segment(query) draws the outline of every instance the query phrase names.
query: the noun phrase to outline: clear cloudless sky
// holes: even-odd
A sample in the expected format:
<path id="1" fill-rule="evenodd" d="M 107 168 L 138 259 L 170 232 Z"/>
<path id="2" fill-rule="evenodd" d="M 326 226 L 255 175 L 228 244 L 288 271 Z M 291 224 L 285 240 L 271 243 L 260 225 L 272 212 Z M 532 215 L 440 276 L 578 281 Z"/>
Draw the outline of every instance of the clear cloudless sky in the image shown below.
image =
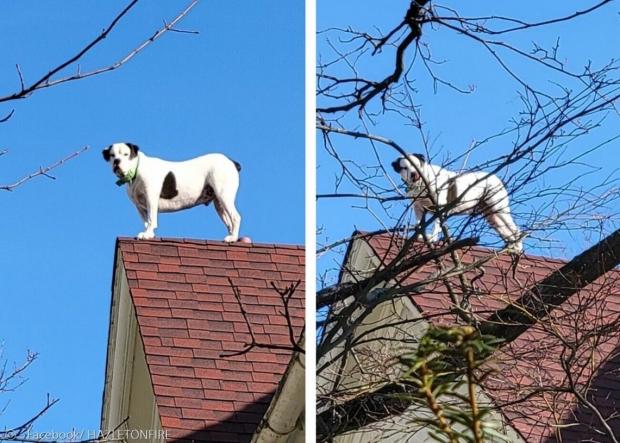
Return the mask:
<path id="1" fill-rule="evenodd" d="M 416 104 L 421 106 L 421 114 L 431 142 L 431 158 L 437 163 L 462 155 L 474 140 L 482 140 L 508 127 L 510 119 L 517 117 L 522 108 L 517 92 L 520 86 L 507 75 L 481 46 L 451 31 L 425 26 L 422 42 L 429 45 L 435 59 L 445 62 L 434 66 L 437 74 L 463 88 L 474 87 L 472 94 L 461 94 L 440 85 L 435 93 L 432 83 L 419 62 L 409 74 L 415 80 Z M 548 48 L 560 41 L 560 58 L 571 69 L 580 72 L 589 61 L 598 68 L 618 58 L 620 43 L 620 4 L 613 2 L 599 10 L 570 22 L 543 27 L 509 36 L 509 40 L 530 51 L 533 41 Z M 409 1 L 344 0 L 336 2 L 318 0 L 317 30 L 350 27 L 377 35 L 374 26 L 385 33 L 401 22 Z M 388 220 L 376 205 L 374 216 L 357 199 L 318 200 L 317 222 L 321 231 L 317 247 L 347 237 L 356 229 L 371 231 L 384 228 L 375 216 Z M 440 3 L 455 8 L 464 16 L 505 15 L 532 22 L 570 14 L 593 5 L 597 1 L 583 0 L 571 2 L 549 1 L 492 2 L 479 0 L 470 2 L 445 1 Z M 424 152 L 418 130 L 392 114 L 376 116 L 377 125 L 368 127 L 370 132 L 392 139 L 409 152 Z M 594 173 L 581 179 L 578 184 L 586 189 L 599 183 L 620 166 L 620 143 L 616 140 L 584 158 L 583 162 L 599 169 Z M 588 237 L 574 230 L 571 235 L 554 235 L 551 248 L 539 249 L 540 243 L 536 238 L 527 239 L 524 246 L 528 252 L 569 258 L 597 240 L 599 236 Z M 620 120 L 617 113 L 610 112 L 598 130 L 569 144 L 567 155 L 583 152 L 620 133 Z M 375 165 L 377 161 L 369 144 L 364 140 L 332 135 L 343 160 L 351 160 L 362 165 Z M 339 167 L 326 152 L 320 134 L 317 139 L 318 193 L 332 193 Z M 535 85 L 547 88 L 559 77 L 509 56 L 510 65 Z M 470 156 L 468 163 L 470 167 L 509 152 L 511 139 L 505 138 L 500 142 L 488 143 Z M 592 169 L 575 166 L 547 174 L 537 185 L 542 188 L 564 184 L 575 176 Z M 374 63 L 365 65 L 372 79 L 381 80 L 393 67 L 393 50 L 384 47 L 383 54 L 376 57 Z M 517 224 L 524 224 L 524 219 L 533 208 L 544 209 L 544 198 L 534 202 L 520 201 L 516 194 Z M 336 253 L 322 257 L 318 265 L 319 273 L 337 269 L 342 257 L 343 247 Z M 334 58 L 326 38 L 332 38 L 331 44 L 338 44 L 331 34 L 319 34 L 316 51 L 324 56 L 323 63 Z M 390 174 L 389 164 L 398 154 L 391 148 L 378 144 L 378 155 Z M 346 128 L 363 130 L 354 112 L 342 121 Z M 608 215 L 617 211 L 616 207 L 606 207 L 596 211 Z M 327 284 L 333 283 L 338 273 L 331 272 Z M 339 192 L 356 192 L 345 184 Z M 500 245 L 496 235 L 487 244 Z M 610 223 L 604 226 L 607 233 L 614 225 Z M 573 228 L 580 222 L 574 219 Z"/>
<path id="2" fill-rule="evenodd" d="M 228 1 L 203 1 L 176 27 L 196 31 L 200 34 L 168 33 L 118 71 L 37 92 L 26 100 L 1 105 L 2 115 L 15 108 L 14 117 L 0 125 L 0 147 L 10 151 L 0 158 L 0 183 L 7 184 L 88 145 L 92 149 L 53 172 L 56 179 L 36 178 L 10 193 L 0 193 L 0 335 L 9 367 L 22 361 L 28 349 L 40 354 L 27 373 L 28 381 L 13 394 L 0 394 L 0 408 L 11 401 L 0 417 L 0 428 L 18 425 L 44 404 L 46 393 L 61 400 L 34 427 L 38 431 L 98 430 L 104 377 L 114 246 L 116 236 L 134 236 L 143 228 L 136 211 L 102 159 L 101 150 L 114 141 L 132 141 L 149 155 L 180 160 L 211 152 L 223 152 L 243 165 L 237 204 L 242 217 L 241 234 L 251 236 L 254 241 L 301 244 L 304 240 L 304 33 L 303 2 L 286 0 Z M 81 0 L 45 1 L 28 0 L 2 3 L 0 35 L 0 96 L 20 88 L 15 64 L 19 64 L 27 84 L 77 52 L 112 20 L 129 1 L 86 2 Z M 141 1 L 106 40 L 80 63 L 82 71 L 107 65 L 125 55 L 186 6 L 190 0 Z M 221 240 L 227 232 L 211 206 L 160 216 L 158 236 Z"/>

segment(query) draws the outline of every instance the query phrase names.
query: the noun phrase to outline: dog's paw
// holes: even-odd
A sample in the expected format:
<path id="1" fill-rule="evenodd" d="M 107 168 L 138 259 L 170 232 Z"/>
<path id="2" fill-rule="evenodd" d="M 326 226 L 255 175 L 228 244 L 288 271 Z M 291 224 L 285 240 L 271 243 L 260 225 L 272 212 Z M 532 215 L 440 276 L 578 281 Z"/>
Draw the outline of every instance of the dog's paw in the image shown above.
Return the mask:
<path id="1" fill-rule="evenodd" d="M 231 235 L 227 235 L 224 239 L 223 241 L 229 243 L 235 242 L 239 239 L 237 238 L 239 237 Z"/>
<path id="2" fill-rule="evenodd" d="M 137 238 L 140 240 L 154 239 L 155 235 L 153 231 L 147 231 L 149 230 L 141 232 L 137 235 Z"/>
<path id="3" fill-rule="evenodd" d="M 417 234 L 415 237 L 415 241 L 430 244 L 436 243 L 440 241 L 439 235 L 427 237 L 422 234 Z"/>
<path id="4" fill-rule="evenodd" d="M 523 246 L 521 241 L 519 241 L 515 243 L 510 243 L 506 245 L 506 251 L 510 254 L 512 254 L 519 255 L 523 253 Z"/>

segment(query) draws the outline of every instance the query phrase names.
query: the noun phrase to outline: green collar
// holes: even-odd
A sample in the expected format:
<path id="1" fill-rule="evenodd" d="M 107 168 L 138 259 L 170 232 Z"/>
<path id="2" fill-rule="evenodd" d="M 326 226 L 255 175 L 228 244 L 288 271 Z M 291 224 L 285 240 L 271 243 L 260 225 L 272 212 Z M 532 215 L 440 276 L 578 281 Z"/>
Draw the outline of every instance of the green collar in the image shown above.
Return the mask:
<path id="1" fill-rule="evenodd" d="M 410 197 L 417 197 L 421 195 L 424 191 L 425 189 L 425 184 L 419 181 L 412 184 L 408 182 L 406 183 L 407 191 Z"/>
<path id="2" fill-rule="evenodd" d="M 116 181 L 116 185 L 118 186 L 122 186 L 125 184 L 131 184 L 135 179 L 136 178 L 139 165 L 139 156 L 136 165 L 136 167 L 128 171 L 123 177 Z"/>

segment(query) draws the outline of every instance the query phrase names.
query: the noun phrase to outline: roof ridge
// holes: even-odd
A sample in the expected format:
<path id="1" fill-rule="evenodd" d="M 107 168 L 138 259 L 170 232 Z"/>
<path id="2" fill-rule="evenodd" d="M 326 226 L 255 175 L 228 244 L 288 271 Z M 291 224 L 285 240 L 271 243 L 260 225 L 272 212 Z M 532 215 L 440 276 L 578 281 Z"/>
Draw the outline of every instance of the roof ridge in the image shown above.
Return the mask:
<path id="1" fill-rule="evenodd" d="M 359 239 L 367 241 L 374 238 L 379 238 L 391 236 L 397 233 L 397 230 L 388 230 L 372 231 L 354 230 L 350 237 L 352 241 Z M 521 258 L 537 261 L 544 261 L 564 264 L 571 260 L 569 258 L 561 258 L 553 257 L 537 254 L 523 253 Z M 495 253 L 501 249 L 499 249 L 477 245 L 468 247 L 468 249 L 488 253 Z M 402 236 L 399 238 L 405 239 L 406 237 Z"/>
<path id="2" fill-rule="evenodd" d="M 253 247 L 268 248 L 266 247 L 301 250 L 306 248 L 303 244 L 281 243 L 272 243 L 254 242 L 250 243 L 238 242 L 231 243 L 212 239 L 199 239 L 179 237 L 159 237 L 152 239 L 141 239 L 139 240 L 134 237 L 124 237 L 120 236 L 116 238 L 118 242 L 129 243 L 147 244 L 151 243 L 160 245 L 163 244 L 186 245 L 191 244 L 208 246 L 209 245 L 213 245 L 235 247 L 241 247 L 245 248 L 249 247 Z"/>

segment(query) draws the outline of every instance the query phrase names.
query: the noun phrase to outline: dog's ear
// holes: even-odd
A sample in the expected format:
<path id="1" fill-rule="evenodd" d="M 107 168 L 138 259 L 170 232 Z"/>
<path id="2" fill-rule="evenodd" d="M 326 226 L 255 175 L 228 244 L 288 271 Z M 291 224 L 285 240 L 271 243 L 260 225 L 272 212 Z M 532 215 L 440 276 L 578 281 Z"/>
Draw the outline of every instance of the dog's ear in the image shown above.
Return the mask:
<path id="1" fill-rule="evenodd" d="M 391 163 L 391 165 L 393 168 L 395 172 L 400 173 L 401 169 L 401 167 L 400 165 L 402 157 L 399 157 Z"/>
<path id="2" fill-rule="evenodd" d="M 425 163 L 426 163 L 426 158 L 424 154 L 414 153 L 412 153 L 411 156 L 416 157 L 420 162 Z"/>
<path id="3" fill-rule="evenodd" d="M 139 150 L 139 147 L 136 145 L 132 143 L 125 143 L 130 149 L 131 153 L 130 154 L 130 158 L 132 159 L 136 157 Z"/>
<path id="4" fill-rule="evenodd" d="M 109 147 L 103 150 L 102 149 L 102 154 L 105 161 L 108 162 L 109 162 L 110 158 L 110 154 L 111 146 L 109 146 Z"/>

